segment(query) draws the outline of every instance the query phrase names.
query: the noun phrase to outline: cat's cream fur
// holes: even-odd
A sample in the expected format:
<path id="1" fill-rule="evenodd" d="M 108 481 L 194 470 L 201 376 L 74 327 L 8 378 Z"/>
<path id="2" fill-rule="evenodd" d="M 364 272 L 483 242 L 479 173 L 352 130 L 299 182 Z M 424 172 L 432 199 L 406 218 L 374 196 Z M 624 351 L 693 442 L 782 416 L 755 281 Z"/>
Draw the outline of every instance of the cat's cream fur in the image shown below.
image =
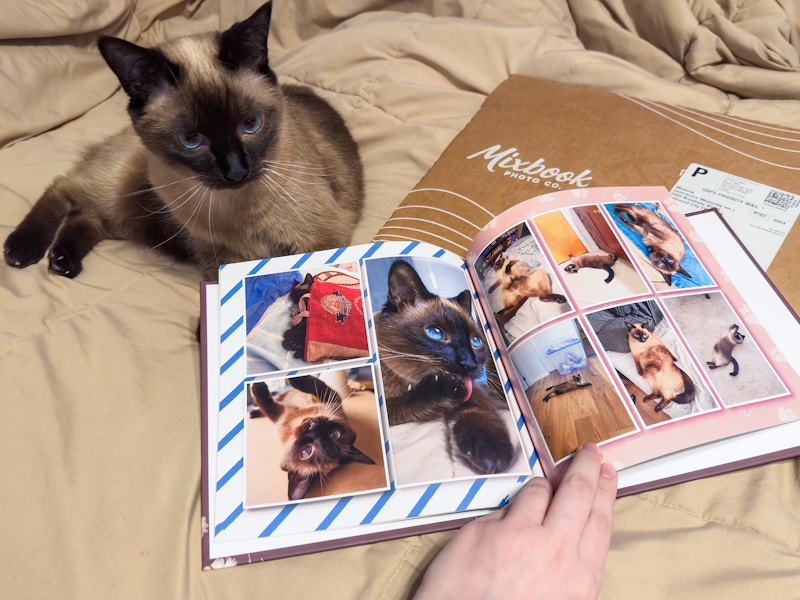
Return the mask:
<path id="1" fill-rule="evenodd" d="M 361 214 L 363 199 L 363 175 L 357 147 L 340 115 L 307 88 L 279 84 L 267 61 L 267 39 L 271 9 L 269 2 L 247 20 L 222 33 L 207 33 L 166 42 L 155 49 L 145 49 L 115 38 L 100 39 L 99 47 L 130 97 L 131 127 L 90 148 L 73 170 L 56 179 L 5 243 L 6 263 L 21 269 L 48 254 L 51 271 L 71 278 L 81 273 L 83 257 L 102 239 L 130 239 L 197 262 L 205 279 L 215 279 L 219 264 L 347 245 Z M 193 149 L 180 144 L 182 136 L 206 142 Z"/>

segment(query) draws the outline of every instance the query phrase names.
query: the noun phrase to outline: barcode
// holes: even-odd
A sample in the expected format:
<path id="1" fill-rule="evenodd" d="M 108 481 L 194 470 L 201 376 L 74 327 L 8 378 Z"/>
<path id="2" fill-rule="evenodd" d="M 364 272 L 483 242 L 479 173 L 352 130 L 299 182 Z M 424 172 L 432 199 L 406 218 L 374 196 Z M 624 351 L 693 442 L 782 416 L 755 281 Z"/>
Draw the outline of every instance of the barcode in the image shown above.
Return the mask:
<path id="1" fill-rule="evenodd" d="M 797 197 L 793 194 L 772 189 L 768 194 L 764 202 L 769 205 L 787 210 L 797 208 L 799 204 Z"/>

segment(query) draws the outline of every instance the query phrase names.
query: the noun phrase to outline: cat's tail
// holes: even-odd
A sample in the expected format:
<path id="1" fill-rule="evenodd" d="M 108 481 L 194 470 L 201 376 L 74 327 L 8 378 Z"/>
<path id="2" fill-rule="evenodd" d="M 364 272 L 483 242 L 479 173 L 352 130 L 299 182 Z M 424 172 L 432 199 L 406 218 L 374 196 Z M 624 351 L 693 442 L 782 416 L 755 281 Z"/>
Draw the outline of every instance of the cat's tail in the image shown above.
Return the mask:
<path id="1" fill-rule="evenodd" d="M 673 399 L 674 402 L 681 404 L 686 404 L 691 402 L 695 399 L 696 389 L 693 381 L 683 370 L 679 368 L 683 380 L 684 390 Z"/>
<path id="2" fill-rule="evenodd" d="M 604 280 L 605 283 L 609 283 L 613 280 L 615 275 L 613 269 L 609 266 L 603 266 L 604 270 L 608 273 L 608 277 Z"/>
<path id="3" fill-rule="evenodd" d="M 731 376 L 735 376 L 738 375 L 739 370 L 739 366 L 737 361 L 736 360 L 732 355 L 730 358 L 730 362 L 732 363 L 733 367 L 732 371 L 728 374 Z"/>

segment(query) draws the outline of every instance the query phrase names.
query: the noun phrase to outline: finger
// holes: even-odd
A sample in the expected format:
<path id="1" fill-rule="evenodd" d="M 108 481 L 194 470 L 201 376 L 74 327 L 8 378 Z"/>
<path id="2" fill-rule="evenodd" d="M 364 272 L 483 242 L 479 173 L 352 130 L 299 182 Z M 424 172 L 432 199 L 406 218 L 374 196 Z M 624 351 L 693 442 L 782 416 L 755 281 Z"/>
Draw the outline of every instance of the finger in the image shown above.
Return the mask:
<path id="1" fill-rule="evenodd" d="M 615 468 L 608 463 L 601 465 L 599 480 L 592 507 L 586 522 L 580 543 L 580 551 L 583 556 L 594 561 L 596 565 L 602 567 L 609 550 L 612 530 L 614 504 L 616 499 L 618 479 Z"/>
<path id="2" fill-rule="evenodd" d="M 503 518 L 515 526 L 523 526 L 532 524 L 541 525 L 547 512 L 553 497 L 552 486 L 547 480 L 541 477 L 533 477 L 516 494 L 504 511 Z"/>
<path id="3" fill-rule="evenodd" d="M 551 526 L 560 531 L 567 532 L 574 534 L 576 540 L 583 530 L 583 526 L 592 508 L 600 476 L 601 456 L 600 450 L 593 444 L 587 444 L 578 449 L 557 489 L 552 503 L 544 521 L 545 526 Z"/>

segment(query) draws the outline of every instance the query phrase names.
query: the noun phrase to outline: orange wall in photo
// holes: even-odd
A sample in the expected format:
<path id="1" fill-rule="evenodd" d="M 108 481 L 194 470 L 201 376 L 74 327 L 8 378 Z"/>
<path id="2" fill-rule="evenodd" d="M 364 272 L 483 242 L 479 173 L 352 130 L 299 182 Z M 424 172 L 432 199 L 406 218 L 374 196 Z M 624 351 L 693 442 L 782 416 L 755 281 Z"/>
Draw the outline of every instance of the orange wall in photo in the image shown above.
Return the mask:
<path id="1" fill-rule="evenodd" d="M 587 250 L 561 212 L 552 212 L 535 218 L 534 220 L 554 258 L 558 264 L 568 260 L 569 255 L 576 256 L 585 253 Z"/>

